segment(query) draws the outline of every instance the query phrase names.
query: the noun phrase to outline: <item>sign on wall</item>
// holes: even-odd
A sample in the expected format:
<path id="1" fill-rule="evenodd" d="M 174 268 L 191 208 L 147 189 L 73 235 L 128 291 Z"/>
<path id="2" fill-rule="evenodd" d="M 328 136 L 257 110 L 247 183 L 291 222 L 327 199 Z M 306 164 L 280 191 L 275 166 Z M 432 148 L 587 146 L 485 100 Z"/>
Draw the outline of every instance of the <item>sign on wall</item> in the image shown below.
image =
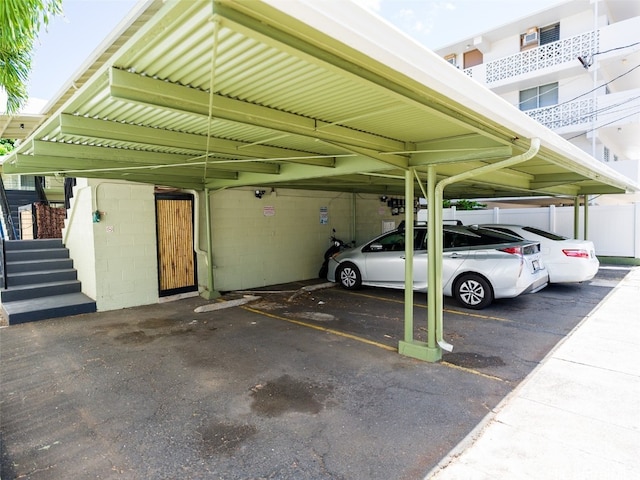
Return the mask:
<path id="1" fill-rule="evenodd" d="M 324 207 L 320 207 L 320 224 L 324 225 L 327 224 L 328 224 L 328 207 L 326 206 L 322 206 Z"/>

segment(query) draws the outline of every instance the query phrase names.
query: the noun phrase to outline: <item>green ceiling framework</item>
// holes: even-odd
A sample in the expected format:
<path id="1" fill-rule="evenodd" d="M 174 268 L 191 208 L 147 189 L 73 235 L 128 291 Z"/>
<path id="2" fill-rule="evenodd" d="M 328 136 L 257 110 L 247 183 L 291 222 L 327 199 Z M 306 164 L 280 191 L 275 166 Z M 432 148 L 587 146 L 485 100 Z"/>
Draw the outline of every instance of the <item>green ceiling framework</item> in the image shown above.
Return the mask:
<path id="1" fill-rule="evenodd" d="M 93 67 L 94 74 L 29 137 L 3 165 L 4 172 L 128 179 L 133 181 L 200 190 L 246 186 L 266 186 L 403 195 L 406 169 L 413 168 L 421 180 L 426 182 L 427 168 L 434 164 L 439 180 L 520 154 L 528 148 L 527 135 L 504 126 L 499 120 L 481 113 L 385 63 L 382 49 L 379 60 L 265 3 L 193 1 L 150 5 L 153 15 L 141 15 L 113 44 L 120 47 Z M 449 198 L 527 195 L 580 195 L 596 193 L 621 193 L 630 188 L 614 174 L 597 174 L 544 144 L 538 155 L 528 162 L 451 186 L 443 193 Z M 424 50 L 424 65 L 412 66 L 432 76 L 452 77 L 471 94 L 492 95 L 470 79 L 435 60 L 432 53 Z M 525 115 L 514 111 L 515 119 Z"/>

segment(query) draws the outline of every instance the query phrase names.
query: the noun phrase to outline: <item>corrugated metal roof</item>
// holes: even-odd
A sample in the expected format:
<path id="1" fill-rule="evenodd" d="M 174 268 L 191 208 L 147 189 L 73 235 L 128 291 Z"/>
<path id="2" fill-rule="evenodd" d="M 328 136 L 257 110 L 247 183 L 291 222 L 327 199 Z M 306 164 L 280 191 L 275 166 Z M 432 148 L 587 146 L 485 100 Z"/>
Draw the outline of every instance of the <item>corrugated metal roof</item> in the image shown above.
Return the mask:
<path id="1" fill-rule="evenodd" d="M 78 91 L 65 91 L 53 105 L 41 127 L 3 164 L 5 173 L 56 174 L 81 177 L 120 178 L 159 185 L 198 189 L 264 185 L 402 194 L 405 169 L 412 167 L 426 180 L 427 165 L 436 165 L 439 179 L 523 153 L 534 136 L 542 139 L 542 149 L 533 159 L 490 176 L 450 185 L 444 195 L 455 198 L 499 195 L 620 193 L 637 187 L 535 122 L 372 15 L 347 2 L 255 2 L 194 0 L 144 3 L 123 30 L 79 77 Z M 550 175 L 562 180 L 551 182 Z"/>

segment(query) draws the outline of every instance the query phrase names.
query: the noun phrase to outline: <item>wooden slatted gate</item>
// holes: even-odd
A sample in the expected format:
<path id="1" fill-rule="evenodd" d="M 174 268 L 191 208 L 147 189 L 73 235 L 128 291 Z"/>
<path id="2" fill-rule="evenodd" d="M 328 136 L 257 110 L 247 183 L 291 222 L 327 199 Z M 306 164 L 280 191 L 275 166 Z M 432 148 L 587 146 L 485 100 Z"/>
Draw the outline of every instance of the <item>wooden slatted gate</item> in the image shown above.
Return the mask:
<path id="1" fill-rule="evenodd" d="M 159 293 L 161 297 L 186 292 L 197 291 L 196 257 L 193 245 L 194 245 L 194 200 L 192 195 L 180 194 L 159 194 L 155 194 L 158 257 Z"/>

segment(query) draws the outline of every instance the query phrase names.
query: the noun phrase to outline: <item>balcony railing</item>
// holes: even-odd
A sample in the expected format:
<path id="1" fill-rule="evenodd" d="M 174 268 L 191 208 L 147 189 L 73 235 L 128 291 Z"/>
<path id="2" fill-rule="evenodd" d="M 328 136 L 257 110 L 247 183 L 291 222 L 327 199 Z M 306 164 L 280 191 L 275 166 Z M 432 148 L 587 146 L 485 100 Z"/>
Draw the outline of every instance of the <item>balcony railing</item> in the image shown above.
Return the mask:
<path id="1" fill-rule="evenodd" d="M 525 111 L 529 116 L 551 129 L 557 129 L 572 125 L 589 124 L 594 121 L 595 103 L 593 98 L 588 98 L 567 103 L 536 109 Z"/>
<path id="2" fill-rule="evenodd" d="M 485 73 L 485 78 L 484 82 L 490 86 L 493 83 L 568 62 L 577 62 L 578 56 L 587 57 L 598 50 L 598 32 L 591 31 L 572 37 L 547 44 L 489 62 L 484 65 Z M 482 82 L 481 75 L 474 75 L 474 66 L 464 70 L 466 74 Z"/>
<path id="3" fill-rule="evenodd" d="M 555 130 L 565 127 L 578 127 L 574 130 L 582 128 L 602 127 L 612 125 L 623 125 L 627 123 L 637 123 L 640 106 L 640 88 L 621 92 L 588 97 L 566 103 L 524 111 L 528 115 L 549 128 Z"/>

